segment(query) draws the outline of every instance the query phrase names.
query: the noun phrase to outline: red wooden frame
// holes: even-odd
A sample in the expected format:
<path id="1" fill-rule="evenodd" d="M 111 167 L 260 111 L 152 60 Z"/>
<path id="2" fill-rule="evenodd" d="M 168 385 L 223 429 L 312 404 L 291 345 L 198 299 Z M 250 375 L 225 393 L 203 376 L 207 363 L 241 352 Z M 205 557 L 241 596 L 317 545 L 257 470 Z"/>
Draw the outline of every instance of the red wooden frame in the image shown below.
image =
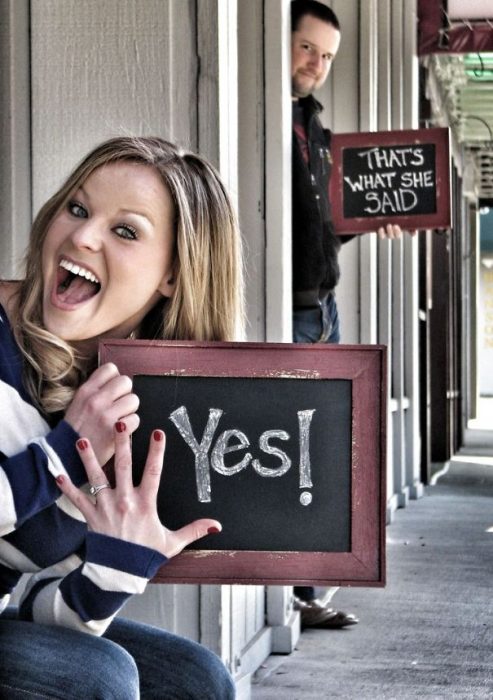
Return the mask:
<path id="1" fill-rule="evenodd" d="M 329 194 L 332 210 L 332 217 L 336 233 L 343 234 L 367 233 L 389 223 L 398 224 L 405 230 L 441 228 L 449 228 L 451 224 L 450 136 L 448 128 L 437 127 L 429 129 L 332 134 L 331 151 L 333 166 L 329 187 Z M 436 201 L 436 212 L 432 214 L 390 214 L 349 218 L 344 217 L 343 198 L 343 152 L 345 148 L 364 148 L 396 146 L 410 146 L 435 143 Z"/>
<path id="2" fill-rule="evenodd" d="M 100 344 L 100 362 L 114 362 L 122 373 L 132 377 L 138 375 L 168 375 L 214 377 L 265 377 L 281 381 L 285 377 L 300 379 L 346 379 L 352 381 L 352 445 L 351 468 L 351 550 L 347 552 L 313 552 L 186 550 L 161 568 L 153 582 L 186 583 L 309 585 L 385 585 L 385 520 L 386 498 L 385 477 L 386 433 L 386 348 L 382 346 L 347 346 L 258 343 L 214 343 L 185 341 L 139 341 L 107 340 Z"/>
<path id="3" fill-rule="evenodd" d="M 467 18 L 467 10 L 465 20 L 456 20 L 449 23 L 446 13 L 447 7 L 446 0 L 418 0 L 418 55 L 420 56 L 432 53 L 476 53 L 493 51 L 493 33 L 491 29 L 491 22 L 486 18 L 476 19 Z M 488 19 L 491 20 L 492 15 L 490 11 Z"/>

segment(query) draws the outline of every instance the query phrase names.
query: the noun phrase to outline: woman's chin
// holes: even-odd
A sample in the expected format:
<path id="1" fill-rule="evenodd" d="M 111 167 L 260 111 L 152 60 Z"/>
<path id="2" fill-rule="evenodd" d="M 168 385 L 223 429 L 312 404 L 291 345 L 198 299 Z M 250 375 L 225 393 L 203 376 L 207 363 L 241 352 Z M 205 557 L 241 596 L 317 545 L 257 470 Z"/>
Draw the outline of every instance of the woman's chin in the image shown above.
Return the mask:
<path id="1" fill-rule="evenodd" d="M 43 325 L 45 330 L 71 346 L 75 349 L 89 349 L 92 345 L 97 351 L 97 345 L 99 340 L 99 336 L 95 336 L 87 333 L 87 324 L 85 324 L 85 329 L 81 330 L 74 328 L 70 328 L 69 324 L 61 322 L 56 322 L 48 316 L 43 319 Z"/>

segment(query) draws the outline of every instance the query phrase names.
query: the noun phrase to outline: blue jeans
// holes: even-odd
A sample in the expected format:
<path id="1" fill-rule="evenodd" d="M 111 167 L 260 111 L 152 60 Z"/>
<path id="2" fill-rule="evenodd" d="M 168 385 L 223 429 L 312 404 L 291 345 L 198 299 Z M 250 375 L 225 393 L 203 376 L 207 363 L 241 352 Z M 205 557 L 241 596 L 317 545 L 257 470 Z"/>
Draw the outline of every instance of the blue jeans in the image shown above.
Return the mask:
<path id="1" fill-rule="evenodd" d="M 232 700 L 235 696 L 234 683 L 223 663 L 215 654 L 198 644 L 154 627 L 118 618 L 109 627 L 104 637 L 97 637 L 70 629 L 16 620 L 16 610 L 10 607 L 0 618 L 0 698 L 11 700 L 42 698 L 70 700 L 136 700 L 140 698 L 158 700 Z"/>
<path id="2" fill-rule="evenodd" d="M 336 344 L 340 342 L 340 325 L 336 301 L 333 294 L 329 294 L 327 298 L 320 302 L 320 308 L 295 309 L 293 312 L 293 343 L 332 343 Z M 302 600 L 309 601 L 315 599 L 315 591 L 313 587 L 305 586 L 296 586 L 293 593 Z"/>
<path id="3" fill-rule="evenodd" d="M 332 293 L 325 300 L 321 301 L 319 307 L 298 309 L 293 310 L 293 342 L 298 343 L 340 343 L 340 325 L 336 301 Z"/>

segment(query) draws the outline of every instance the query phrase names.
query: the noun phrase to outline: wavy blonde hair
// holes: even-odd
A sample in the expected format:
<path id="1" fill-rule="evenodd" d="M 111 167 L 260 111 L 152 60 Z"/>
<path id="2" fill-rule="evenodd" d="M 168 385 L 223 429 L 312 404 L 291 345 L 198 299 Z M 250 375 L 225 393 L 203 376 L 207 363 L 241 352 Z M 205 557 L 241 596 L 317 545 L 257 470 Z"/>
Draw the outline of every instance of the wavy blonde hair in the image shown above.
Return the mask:
<path id="1" fill-rule="evenodd" d="M 157 172 L 170 193 L 175 207 L 175 251 L 174 268 L 175 288 L 173 296 L 157 304 L 146 317 L 137 333 L 138 337 L 188 340 L 236 340 L 243 326 L 243 292 L 241 242 L 236 215 L 227 191 L 216 170 L 201 156 L 180 150 L 174 145 L 158 137 L 117 137 L 105 142 L 93 150 L 76 168 L 56 194 L 45 203 L 35 219 L 26 256 L 26 275 L 20 286 L 13 322 L 15 336 L 25 358 L 25 380 L 28 391 L 45 412 L 50 413 L 66 409 L 76 389 L 95 365 L 96 358 L 79 356 L 70 345 L 43 328 L 42 309 L 43 280 L 40 272 L 43 243 L 54 218 L 95 170 L 109 163 L 124 161 L 147 165 Z"/>

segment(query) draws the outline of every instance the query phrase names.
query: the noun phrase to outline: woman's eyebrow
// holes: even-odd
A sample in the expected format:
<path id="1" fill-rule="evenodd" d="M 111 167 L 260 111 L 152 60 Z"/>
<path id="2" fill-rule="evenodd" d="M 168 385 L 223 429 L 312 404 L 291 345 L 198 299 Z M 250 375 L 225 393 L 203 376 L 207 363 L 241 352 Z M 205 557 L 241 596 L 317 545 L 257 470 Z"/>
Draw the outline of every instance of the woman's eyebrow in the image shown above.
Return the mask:
<path id="1" fill-rule="evenodd" d="M 150 223 L 154 226 L 154 221 L 150 213 L 132 209 L 121 209 L 120 212 L 123 215 L 135 215 L 144 218 Z"/>
<path id="2" fill-rule="evenodd" d="M 154 226 L 155 224 L 151 214 L 146 212 L 132 209 L 123 208 L 119 210 L 119 214 L 124 215 L 135 215 L 146 219 L 150 223 Z M 84 195 L 84 196 L 89 203 L 91 200 L 89 193 L 85 190 L 84 185 L 82 185 L 75 190 L 74 195 L 79 192 Z"/>
<path id="3" fill-rule="evenodd" d="M 83 184 L 79 186 L 74 190 L 73 191 L 73 195 L 74 195 L 80 192 L 88 199 L 90 199 L 90 198 L 87 192 L 84 188 L 84 186 Z"/>

